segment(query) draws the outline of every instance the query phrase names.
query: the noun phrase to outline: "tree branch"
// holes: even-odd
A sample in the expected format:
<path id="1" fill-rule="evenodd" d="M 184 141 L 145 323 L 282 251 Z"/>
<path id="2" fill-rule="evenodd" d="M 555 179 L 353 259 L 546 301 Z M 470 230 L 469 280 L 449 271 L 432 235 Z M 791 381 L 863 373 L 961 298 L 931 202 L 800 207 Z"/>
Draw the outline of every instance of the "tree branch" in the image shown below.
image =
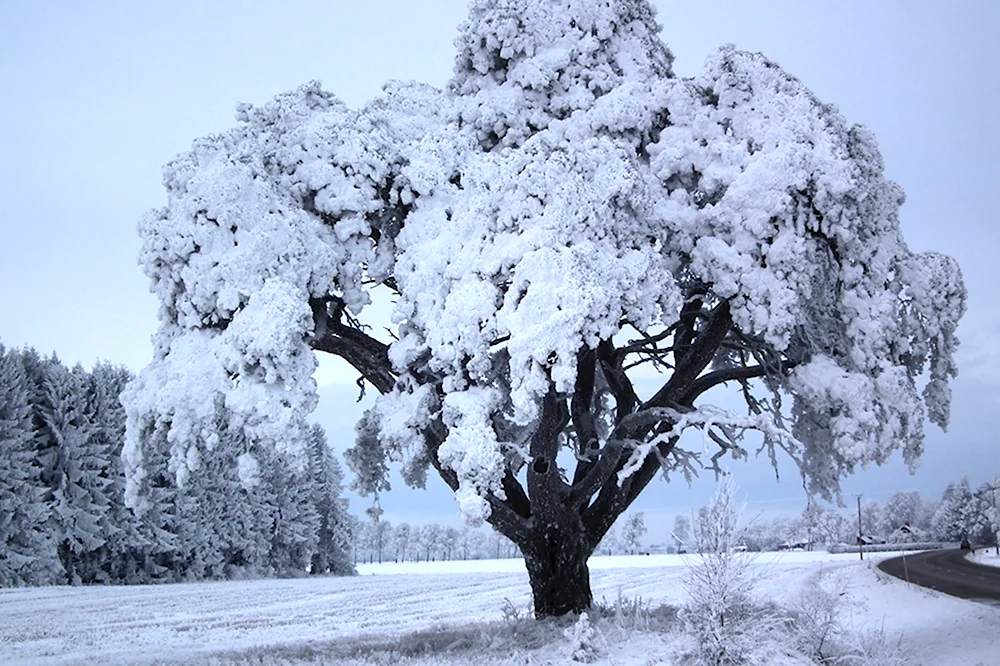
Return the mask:
<path id="1" fill-rule="evenodd" d="M 699 331 L 689 351 L 678 359 L 676 370 L 664 385 L 643 407 L 663 407 L 681 403 L 681 397 L 687 394 L 691 386 L 705 368 L 713 359 L 721 344 L 732 327 L 732 321 L 727 300 L 723 301 L 713 309 L 709 320 L 703 329 Z"/>
<path id="2" fill-rule="evenodd" d="M 345 314 L 343 304 L 339 299 L 311 299 L 310 304 L 312 308 L 314 320 L 314 334 L 309 344 L 313 349 L 336 355 L 345 360 L 379 391 L 384 394 L 390 392 L 395 384 L 396 377 L 388 357 L 388 346 L 366 334 L 357 327 L 344 324 L 342 320 Z"/>
<path id="3" fill-rule="evenodd" d="M 675 338 L 675 349 L 688 348 L 688 352 L 678 355 L 677 368 L 661 389 L 634 413 L 620 416 L 613 436 L 643 441 L 652 434 L 668 431 L 669 415 L 655 408 L 691 406 L 681 398 L 688 397 L 699 376 L 712 360 L 733 326 L 728 304 L 724 300 L 712 310 L 705 325 L 696 332 L 691 328 L 681 327 Z M 597 496 L 584 513 L 584 520 L 590 538 L 599 541 L 617 518 L 649 483 L 660 466 L 660 461 L 670 454 L 678 439 L 675 434 L 655 446 L 636 472 L 618 484 L 617 473 L 623 469 L 629 457 L 624 447 L 616 457 L 616 465 L 601 468 L 603 480 Z M 703 304 L 697 297 L 685 305 L 690 320 L 694 322 L 694 313 L 700 311 Z M 591 491 L 598 479 L 587 480 L 586 486 L 581 485 L 579 495 L 585 490 Z M 574 499 L 581 500 L 577 494 Z"/>
<path id="4" fill-rule="evenodd" d="M 524 518 L 530 518 L 531 514 L 531 503 L 524 489 L 511 470 L 507 468 L 501 482 L 504 493 L 506 496 L 506 502 L 516 514 Z"/>
<path id="5" fill-rule="evenodd" d="M 577 454 L 578 460 L 573 479 L 574 484 L 583 477 L 596 456 L 598 448 L 598 436 L 593 411 L 593 396 L 596 367 L 596 354 L 594 350 L 585 347 L 578 353 L 577 370 L 577 377 L 571 402 L 571 414 L 577 437 Z"/>
<path id="6" fill-rule="evenodd" d="M 722 383 L 735 380 L 745 380 L 764 376 L 767 372 L 766 368 L 759 366 L 727 368 L 714 371 L 701 376 L 693 382 L 688 390 L 683 394 L 678 402 L 682 404 L 692 404 L 697 397 L 708 390 Z"/>
<path id="7" fill-rule="evenodd" d="M 616 424 L 633 412 L 638 401 L 633 385 L 621 367 L 622 358 L 610 340 L 600 342 L 596 351 L 603 372 L 609 388 L 616 401 Z"/>
<path id="8" fill-rule="evenodd" d="M 530 461 L 527 472 L 527 485 L 533 515 L 547 521 L 553 519 L 553 515 L 559 510 L 568 488 L 561 478 L 556 463 L 560 435 L 568 420 L 565 407 L 554 387 L 550 385 L 549 390 L 542 402 L 542 411 L 537 429 L 531 438 L 529 446 Z M 541 511 L 547 511 L 547 515 L 540 515 Z"/>

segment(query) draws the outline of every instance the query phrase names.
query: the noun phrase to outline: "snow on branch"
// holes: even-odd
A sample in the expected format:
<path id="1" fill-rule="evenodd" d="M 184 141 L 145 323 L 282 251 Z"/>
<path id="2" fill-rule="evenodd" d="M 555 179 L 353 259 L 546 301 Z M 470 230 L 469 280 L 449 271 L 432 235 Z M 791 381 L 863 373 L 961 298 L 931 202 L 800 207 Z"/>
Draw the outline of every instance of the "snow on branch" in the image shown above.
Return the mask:
<path id="1" fill-rule="evenodd" d="M 675 442 L 686 429 L 693 427 L 703 431 L 703 450 L 700 455 L 672 446 L 670 454 L 676 456 L 679 466 L 690 471 L 693 467 L 692 462 L 701 460 L 703 456 L 708 456 L 712 462 L 709 468 L 720 474 L 719 460 L 728 453 L 737 458 L 746 457 L 747 453 L 739 443 L 746 431 L 753 430 L 763 433 L 768 441 L 786 442 L 789 450 L 796 450 L 803 446 L 792 433 L 776 425 L 772 419 L 762 415 L 739 416 L 720 408 L 706 404 L 687 412 L 671 408 L 651 408 L 639 413 L 667 426 L 644 443 L 630 440 L 626 443 L 633 450 L 627 461 L 617 475 L 619 485 L 638 471 L 650 454 L 660 455 L 658 450 L 661 444 Z M 665 470 L 669 468 L 664 460 L 660 458 Z"/>

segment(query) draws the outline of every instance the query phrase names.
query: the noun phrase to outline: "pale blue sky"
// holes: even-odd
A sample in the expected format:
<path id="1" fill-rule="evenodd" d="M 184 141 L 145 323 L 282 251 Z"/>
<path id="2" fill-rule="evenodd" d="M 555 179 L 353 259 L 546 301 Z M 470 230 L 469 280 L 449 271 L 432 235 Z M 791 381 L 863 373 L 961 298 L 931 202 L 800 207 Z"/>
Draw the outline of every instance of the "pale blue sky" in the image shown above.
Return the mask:
<path id="1" fill-rule="evenodd" d="M 387 79 L 414 79 L 440 86 L 450 77 L 455 29 L 465 14 L 465 0 L 279 2 L 71 2 L 6 0 L 0 6 L 0 341 L 9 346 L 29 345 L 88 366 L 99 358 L 123 362 L 137 370 L 149 360 L 156 305 L 136 264 L 136 221 L 146 209 L 163 204 L 159 168 L 198 136 L 231 127 L 237 101 L 259 102 L 314 78 L 354 107 L 375 95 Z M 727 42 L 763 53 L 808 84 L 823 101 L 835 103 L 849 120 L 869 125 L 879 139 L 889 176 L 903 185 L 909 199 L 903 210 L 904 232 L 913 250 L 943 250 L 960 260 L 970 292 L 969 311 L 961 327 L 960 377 L 955 386 L 952 427 L 947 435 L 929 427 L 924 466 L 911 478 L 900 462 L 847 479 L 844 491 L 882 498 L 894 490 L 915 488 L 937 496 L 946 482 L 966 473 L 978 483 L 1000 471 L 994 415 L 1000 410 L 1000 316 L 995 288 L 1000 284 L 1000 239 L 993 200 L 1000 188 L 1000 131 L 995 120 L 1000 88 L 996 35 L 1000 33 L 1000 2 L 724 2 L 659 0 L 663 38 L 675 54 L 678 74 L 693 75 L 713 48 Z M 799 510 L 805 496 L 790 466 L 778 485 L 765 461 L 733 467 L 753 509 Z M 444 485 L 432 478 L 433 490 L 421 495 L 394 491 L 383 501 L 391 519 L 455 521 L 456 513 Z M 356 408 L 346 402 L 354 380 L 329 374 L 317 416 L 340 449 L 347 445 Z M 677 482 L 649 489 L 638 508 L 667 517 L 704 502 L 712 488 L 706 481 L 691 489 Z"/>

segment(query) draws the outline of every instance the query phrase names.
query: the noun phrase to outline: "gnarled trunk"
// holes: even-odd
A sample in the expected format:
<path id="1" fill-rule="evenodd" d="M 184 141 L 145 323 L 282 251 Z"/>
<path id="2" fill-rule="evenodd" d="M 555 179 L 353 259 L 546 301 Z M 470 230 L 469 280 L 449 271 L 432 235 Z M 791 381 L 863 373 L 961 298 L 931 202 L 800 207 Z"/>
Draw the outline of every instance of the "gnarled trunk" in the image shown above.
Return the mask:
<path id="1" fill-rule="evenodd" d="M 533 531 L 521 547 L 529 577 L 533 598 L 535 615 L 539 618 L 565 615 L 569 613 L 579 613 L 589 609 L 593 601 L 587 562 L 593 550 L 584 534 L 567 529 L 550 528 Z"/>

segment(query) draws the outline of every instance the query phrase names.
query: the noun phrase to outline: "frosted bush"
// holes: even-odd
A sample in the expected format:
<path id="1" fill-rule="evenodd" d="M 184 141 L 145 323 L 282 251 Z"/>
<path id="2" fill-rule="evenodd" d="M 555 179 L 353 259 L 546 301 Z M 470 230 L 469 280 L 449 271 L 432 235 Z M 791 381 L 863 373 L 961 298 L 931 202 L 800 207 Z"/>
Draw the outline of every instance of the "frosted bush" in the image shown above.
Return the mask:
<path id="1" fill-rule="evenodd" d="M 768 664 L 785 650 L 780 619 L 774 608 L 758 601 L 753 595 L 757 577 L 751 568 L 754 562 L 753 554 L 735 550 L 743 535 L 737 526 L 740 514 L 735 498 L 735 484 L 726 476 L 719 486 L 711 504 L 701 512 L 694 530 L 699 555 L 697 561 L 689 566 L 685 580 L 688 599 L 681 612 L 681 617 L 696 646 L 694 656 L 698 664 L 721 666 L 752 664 Z"/>
<path id="2" fill-rule="evenodd" d="M 592 625 L 587 613 L 581 613 L 574 625 L 565 630 L 564 634 L 569 641 L 569 657 L 571 661 L 582 663 L 592 663 L 601 657 L 607 648 L 607 642 L 600 630 Z"/>

